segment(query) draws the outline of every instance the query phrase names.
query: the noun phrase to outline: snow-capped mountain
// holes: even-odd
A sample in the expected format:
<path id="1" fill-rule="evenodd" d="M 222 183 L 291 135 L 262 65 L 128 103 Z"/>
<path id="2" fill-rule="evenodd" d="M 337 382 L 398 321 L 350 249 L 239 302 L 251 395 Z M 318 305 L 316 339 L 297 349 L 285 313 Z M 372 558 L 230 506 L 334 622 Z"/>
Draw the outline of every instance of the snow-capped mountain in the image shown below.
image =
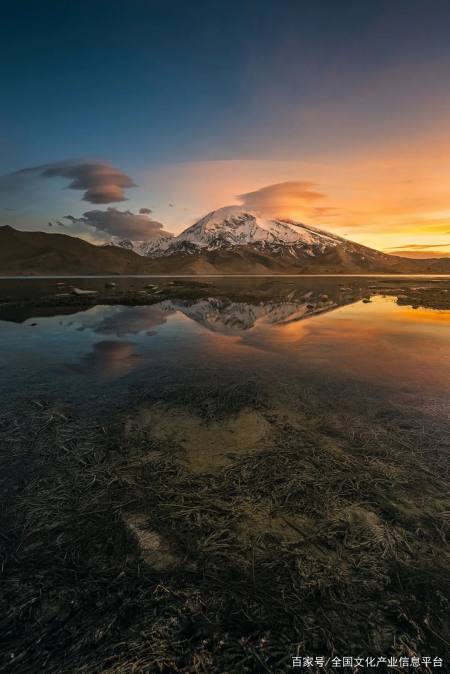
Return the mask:
<path id="1" fill-rule="evenodd" d="M 251 245 L 258 248 L 279 251 L 284 248 L 288 248 L 293 252 L 298 248 L 305 254 L 312 256 L 319 254 L 344 242 L 342 238 L 324 231 L 287 219 L 266 219 L 252 211 L 244 210 L 238 206 L 229 206 L 211 212 L 177 236 L 165 235 L 146 241 L 133 241 L 129 240 L 115 241 L 114 245 L 132 250 L 143 256 L 152 257 L 168 256 L 177 253 L 197 254 L 203 249 L 211 251 L 219 249 L 229 249 L 234 247 Z"/>
<path id="2" fill-rule="evenodd" d="M 134 251 L 147 258 L 153 273 L 173 273 L 198 274 L 221 273 L 229 274 L 268 273 L 342 273 L 410 271 L 413 265 L 402 258 L 385 254 L 326 231 L 285 218 L 265 218 L 257 213 L 238 206 L 229 206 L 211 212 L 176 236 L 166 235 L 147 241 L 124 241 L 114 244 Z"/>
<path id="3" fill-rule="evenodd" d="M 99 274 L 112 273 L 178 275 L 212 274 L 218 275 L 335 274 L 387 273 L 428 274 L 449 274 L 450 259 L 410 259 L 385 254 L 319 230 L 281 220 L 274 220 L 277 237 L 280 231 L 276 226 L 280 223 L 300 235 L 296 243 L 281 243 L 279 239 L 269 241 L 227 244 L 215 247 L 203 239 L 200 226 L 200 243 L 178 237 L 164 237 L 143 242 L 125 242 L 99 246 L 66 234 L 21 231 L 8 226 L 0 227 L 0 266 L 5 274 Z M 224 222 L 222 233 L 227 241 L 233 240 L 239 227 L 231 228 Z M 261 221 L 255 219 L 249 230 L 257 233 L 255 223 L 259 228 Z M 234 236 L 229 236 L 230 228 Z"/>
<path id="4" fill-rule="evenodd" d="M 327 248 L 342 243 L 343 239 L 314 228 L 286 219 L 270 219 L 264 218 L 253 212 L 244 210 L 238 206 L 228 206 L 209 213 L 193 225 L 185 230 L 176 238 L 176 242 L 189 242 L 201 248 L 212 250 L 219 248 L 248 245 L 254 245 L 273 248 L 302 246 L 308 254 L 313 255 L 315 250 L 322 252 Z"/>
<path id="5" fill-rule="evenodd" d="M 138 241 L 129 239 L 117 240 L 112 241 L 110 245 L 112 245 L 126 249 L 131 250 L 144 257 L 156 257 L 164 252 L 175 237 L 171 234 L 167 233 L 151 239 Z"/>

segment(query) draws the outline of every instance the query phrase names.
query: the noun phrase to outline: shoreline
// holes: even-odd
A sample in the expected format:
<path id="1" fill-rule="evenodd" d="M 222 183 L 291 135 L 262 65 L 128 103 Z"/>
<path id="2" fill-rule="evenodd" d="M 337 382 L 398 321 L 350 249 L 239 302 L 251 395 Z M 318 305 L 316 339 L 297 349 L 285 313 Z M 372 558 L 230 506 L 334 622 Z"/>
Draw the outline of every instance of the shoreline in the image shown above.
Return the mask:
<path id="1" fill-rule="evenodd" d="M 99 275 L 89 274 L 73 275 L 69 274 L 49 275 L 18 275 L 4 276 L 0 275 L 0 280 L 41 280 L 64 279 L 106 279 L 149 278 L 187 278 L 191 279 L 202 278 L 275 278 L 333 278 L 389 278 L 395 279 L 412 278 L 435 278 L 450 279 L 450 274 L 386 274 L 382 273 L 362 274 L 355 274 L 343 273 L 341 274 L 190 274 L 143 274 L 139 275 L 111 274 Z"/>
<path id="2" fill-rule="evenodd" d="M 0 318 L 15 309 L 30 310 L 41 307 L 52 308 L 88 308 L 100 304 L 134 306 L 149 306 L 165 300 L 176 299 L 191 301 L 214 297 L 232 301 L 251 303 L 277 300 L 281 304 L 293 293 L 299 292 L 299 302 L 305 289 L 309 290 L 308 281 L 315 294 L 315 302 L 320 304 L 321 298 L 331 296 L 337 307 L 361 300 L 367 302 L 374 296 L 397 296 L 397 304 L 441 310 L 450 310 L 450 277 L 372 277 L 346 277 L 347 285 L 343 285 L 343 277 L 262 277 L 247 277 L 248 283 L 235 285 L 232 277 L 60 277 L 2 280 L 7 285 L 3 287 L 0 280 Z M 69 282 L 79 280 L 79 289 Z M 127 284 L 129 280 L 137 283 Z M 420 281 L 421 285 L 414 285 Z"/>

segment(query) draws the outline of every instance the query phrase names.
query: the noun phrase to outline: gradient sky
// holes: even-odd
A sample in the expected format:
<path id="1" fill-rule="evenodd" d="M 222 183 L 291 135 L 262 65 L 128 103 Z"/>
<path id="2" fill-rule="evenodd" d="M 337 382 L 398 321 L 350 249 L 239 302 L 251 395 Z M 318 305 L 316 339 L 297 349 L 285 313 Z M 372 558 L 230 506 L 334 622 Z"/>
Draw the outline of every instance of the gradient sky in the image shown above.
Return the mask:
<path id="1" fill-rule="evenodd" d="M 178 232 L 209 210 L 232 203 L 250 204 L 269 215 L 288 215 L 376 247 L 450 252 L 450 2 L 446 0 L 308 1 L 178 2 L 145 0 L 72 2 L 67 0 L 19 0 L 3 10 L 0 28 L 0 65 L 2 101 L 0 108 L 0 222 L 26 229 L 63 230 L 53 222 L 59 220 L 67 231 L 97 242 L 108 239 L 109 233 L 78 220 L 83 213 L 111 208 L 138 214 L 140 208 L 151 208 L 152 215 L 141 214 L 139 224 L 149 219 L 149 236 L 161 228 Z M 104 189 L 112 168 L 120 186 L 107 184 L 110 203 L 104 195 L 86 199 L 86 191 Z M 70 213 L 77 221 L 61 220 Z"/>

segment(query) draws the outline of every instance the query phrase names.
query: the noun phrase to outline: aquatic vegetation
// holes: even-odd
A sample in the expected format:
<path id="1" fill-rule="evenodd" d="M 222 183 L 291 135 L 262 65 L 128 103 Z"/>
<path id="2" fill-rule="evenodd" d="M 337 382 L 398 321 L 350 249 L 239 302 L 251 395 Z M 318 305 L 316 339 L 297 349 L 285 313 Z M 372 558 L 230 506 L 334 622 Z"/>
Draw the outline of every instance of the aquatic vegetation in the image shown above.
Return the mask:
<path id="1" fill-rule="evenodd" d="M 5 406 L 1 415 L 2 562 L 3 588 L 0 626 L 5 656 L 3 672 L 37 672 L 280 672 L 288 670 L 291 656 L 297 652 L 412 654 L 443 654 L 450 639 L 448 627 L 448 510 L 446 475 L 448 463 L 448 423 L 365 395 L 336 399 L 332 389 L 313 387 L 273 392 L 252 383 L 229 386 L 171 381 L 151 394 L 140 392 L 121 409 L 91 421 L 55 403 L 41 403 Z M 192 418 L 196 429 L 232 428 L 249 408 L 265 419 L 266 443 L 228 455 L 228 461 L 193 467 L 185 459 L 189 449 L 181 436 L 161 433 L 152 398 L 172 401 L 160 408 L 166 427 L 183 411 L 184 419 Z M 153 410 L 142 424 L 142 408 Z"/>

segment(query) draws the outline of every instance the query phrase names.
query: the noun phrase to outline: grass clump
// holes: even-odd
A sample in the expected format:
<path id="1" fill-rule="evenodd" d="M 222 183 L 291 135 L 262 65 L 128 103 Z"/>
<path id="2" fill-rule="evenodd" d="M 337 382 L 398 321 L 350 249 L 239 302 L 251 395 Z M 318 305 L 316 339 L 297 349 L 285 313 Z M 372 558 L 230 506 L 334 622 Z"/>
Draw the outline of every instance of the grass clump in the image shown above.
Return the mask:
<path id="1" fill-rule="evenodd" d="M 448 623 L 448 551 L 449 503 L 447 498 L 448 426 L 401 409 L 372 404 L 369 408 L 344 402 L 331 408 L 324 393 L 314 395 L 311 390 L 290 391 L 288 400 L 250 384 L 232 388 L 175 386 L 173 382 L 159 389 L 157 398 L 141 398 L 138 405 L 162 410 L 174 426 L 181 408 L 207 429 L 222 422 L 228 429 L 243 410 L 251 409 L 264 417 L 268 432 L 264 442 L 230 454 L 229 460 L 194 471 L 185 453 L 195 451 L 178 435 L 155 435 L 156 424 L 139 424 L 140 411 L 126 406 L 114 421 L 80 418 L 58 405 L 23 401 L 23 414 L 18 414 L 19 402 L 3 409 L 0 421 L 2 456 L 1 592 L 0 635 L 4 655 L 0 671 L 16 673 L 178 672 L 183 673 L 286 672 L 291 668 L 291 655 L 444 655 L 450 642 Z"/>

